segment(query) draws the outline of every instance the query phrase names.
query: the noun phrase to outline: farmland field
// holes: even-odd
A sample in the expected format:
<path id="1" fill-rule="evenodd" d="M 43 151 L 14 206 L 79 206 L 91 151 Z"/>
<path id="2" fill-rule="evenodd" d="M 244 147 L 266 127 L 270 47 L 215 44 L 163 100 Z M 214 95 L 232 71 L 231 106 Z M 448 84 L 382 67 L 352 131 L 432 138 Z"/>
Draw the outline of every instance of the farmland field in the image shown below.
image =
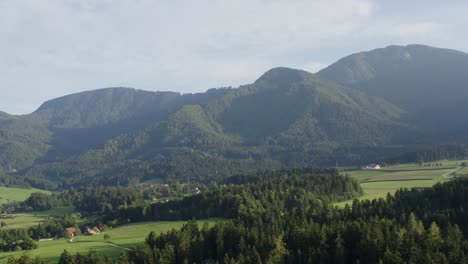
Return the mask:
<path id="1" fill-rule="evenodd" d="M 0 204 L 2 204 L 15 201 L 23 201 L 28 198 L 31 194 L 31 193 L 38 192 L 51 193 L 48 191 L 33 188 L 27 189 L 20 188 L 4 187 L 0 187 Z"/>
<path id="2" fill-rule="evenodd" d="M 381 174 L 375 175 L 370 176 L 367 180 L 368 182 L 379 181 L 397 181 L 420 180 L 431 180 L 433 179 L 454 171 L 457 168 L 452 168 L 448 169 L 444 169 L 430 170 L 423 169 L 419 170 L 397 171 L 389 173 L 389 172 Z"/>
<path id="3" fill-rule="evenodd" d="M 59 207 L 44 211 L 38 212 L 16 213 L 10 215 L 15 218 L 7 219 L 3 219 L 1 220 L 7 224 L 6 229 L 25 228 L 36 226 L 46 218 L 50 216 L 55 216 L 59 217 L 74 211 L 74 207 Z"/>
<path id="4" fill-rule="evenodd" d="M 143 242 L 148 234 L 152 231 L 159 233 L 166 232 L 173 229 L 180 229 L 187 221 L 172 221 L 168 222 L 147 222 L 127 225 L 111 229 L 98 235 L 90 236 L 81 236 L 77 237 L 71 242 L 64 239 L 58 240 L 37 242 L 38 248 L 33 250 L 4 253 L 0 256 L 0 263 L 7 263 L 8 257 L 13 256 L 18 257 L 24 254 L 31 257 L 39 256 L 50 260 L 56 262 L 63 251 L 65 249 L 71 253 L 87 254 L 91 250 L 95 250 L 98 254 L 113 257 L 117 257 L 127 250 L 124 248 L 131 248 Z M 211 225 L 218 220 L 202 220 L 198 221 L 200 228 L 204 223 Z M 107 234 L 111 237 L 107 240 L 104 239 L 104 234 Z"/>
<path id="5" fill-rule="evenodd" d="M 468 167 L 464 167 L 466 168 L 463 168 L 458 171 L 457 172 L 458 175 L 468 175 Z"/>
<path id="6" fill-rule="evenodd" d="M 345 172 L 342 174 L 347 174 L 359 180 L 364 193 L 365 194 L 358 198 L 360 200 L 369 200 L 386 197 L 388 193 L 392 194 L 397 190 L 401 188 L 422 188 L 431 187 L 436 183 L 448 180 L 450 177 L 451 173 L 455 172 L 458 174 L 468 173 L 468 169 L 459 167 L 463 161 L 437 161 L 443 165 L 441 166 L 421 166 L 417 164 L 405 164 L 394 166 L 385 167 L 380 170 L 361 170 Z M 343 206 L 349 204 L 353 201 L 343 201 L 345 202 L 336 203 L 337 206 Z"/>
<path id="7" fill-rule="evenodd" d="M 388 172 L 383 171 L 369 170 L 359 170 L 355 171 L 347 171 L 342 174 L 347 174 L 358 179 L 361 183 L 362 181 L 366 181 L 371 177 L 373 177 L 387 173 Z"/>

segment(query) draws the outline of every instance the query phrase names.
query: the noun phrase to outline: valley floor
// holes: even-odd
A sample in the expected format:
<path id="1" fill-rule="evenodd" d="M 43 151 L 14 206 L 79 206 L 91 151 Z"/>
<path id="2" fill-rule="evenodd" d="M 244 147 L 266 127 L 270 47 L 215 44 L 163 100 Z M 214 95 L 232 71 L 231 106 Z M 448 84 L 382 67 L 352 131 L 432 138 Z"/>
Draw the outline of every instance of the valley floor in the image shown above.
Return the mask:
<path id="1" fill-rule="evenodd" d="M 97 251 L 98 255 L 117 257 L 122 253 L 142 243 L 151 231 L 158 233 L 163 233 L 175 229 L 180 229 L 187 221 L 169 221 L 167 222 L 150 222 L 131 224 L 118 227 L 104 232 L 98 235 L 86 236 L 80 236 L 76 237 L 71 241 L 64 239 L 37 242 L 38 248 L 31 250 L 2 253 L 0 257 L 0 264 L 7 263 L 9 256 L 19 257 L 25 255 L 32 257 L 38 256 L 49 259 L 54 262 L 57 262 L 61 253 L 65 250 L 73 254 L 78 253 L 85 255 L 91 250 Z M 203 220 L 197 221 L 201 225 L 205 224 L 212 225 L 218 220 L 212 219 L 210 220 Z M 104 234 L 111 236 L 107 239 L 104 239 Z"/>

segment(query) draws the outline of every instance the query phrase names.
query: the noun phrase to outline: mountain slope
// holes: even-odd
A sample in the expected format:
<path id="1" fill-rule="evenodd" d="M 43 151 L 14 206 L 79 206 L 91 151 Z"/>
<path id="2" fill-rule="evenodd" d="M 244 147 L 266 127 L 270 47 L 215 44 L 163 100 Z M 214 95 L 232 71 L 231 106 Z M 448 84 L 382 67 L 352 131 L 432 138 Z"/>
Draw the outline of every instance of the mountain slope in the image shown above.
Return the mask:
<path id="1" fill-rule="evenodd" d="M 370 97 L 364 94 L 321 79 L 310 73 L 298 70 L 283 68 L 276 68 L 267 72 L 253 84 L 239 89 L 236 96 L 228 95 L 218 100 L 224 103 L 214 111 L 210 108 L 213 104 L 208 104 L 207 107 L 228 132 L 243 136 L 247 145 L 260 145 L 268 150 L 269 155 L 289 166 L 296 166 L 316 164 L 333 164 L 335 160 L 332 156 L 337 149 L 345 147 L 368 147 L 381 146 L 387 143 L 398 141 L 401 133 L 410 129 L 398 122 L 401 110 L 381 99 Z"/>
<path id="2" fill-rule="evenodd" d="M 383 98 L 400 107 L 406 111 L 406 121 L 419 128 L 420 133 L 425 134 L 423 137 L 426 143 L 441 143 L 467 140 L 468 136 L 463 131 L 468 131 L 468 122 L 462 113 L 466 113 L 467 108 L 464 106 L 468 97 L 468 54 L 453 50 L 436 48 L 422 45 L 410 45 L 406 46 L 390 46 L 386 48 L 354 54 L 344 58 L 324 69 L 317 74 L 323 78 L 332 80 L 370 95 Z"/>
<path id="3" fill-rule="evenodd" d="M 12 116 L 4 113 L 0 114 L 0 165 L 8 171 L 22 170 L 38 163 L 56 161 L 60 161 L 96 147 L 102 146 L 105 142 L 122 134 L 140 130 L 152 123 L 157 122 L 188 103 L 195 103 L 204 104 L 213 99 L 224 95 L 230 89 L 212 89 L 200 94 L 182 94 L 171 92 L 152 92 L 126 88 L 106 88 L 69 95 L 46 102 L 31 114 L 22 116 Z"/>
<path id="4" fill-rule="evenodd" d="M 285 68 L 276 68 L 267 72 L 254 83 L 230 91 L 223 96 L 213 100 L 205 105 L 197 104 L 188 104 L 159 121 L 132 133 L 123 134 L 106 142 L 104 147 L 91 150 L 62 162 L 43 163 L 34 167 L 30 172 L 45 175 L 55 175 L 63 180 L 72 177 L 74 183 L 80 178 L 85 181 L 111 175 L 118 177 L 120 182 L 125 182 L 125 176 L 131 175 L 143 179 L 150 177 L 184 178 L 189 174 L 198 179 L 214 179 L 252 170 L 276 167 L 321 164 L 334 164 L 336 160 L 334 154 L 344 148 L 372 148 L 399 141 L 400 135 L 410 129 L 399 121 L 400 109 L 384 101 L 321 79 L 309 72 Z M 349 155 L 354 153 L 348 153 L 339 158 L 341 162 L 349 162 Z M 115 178 L 107 178 L 106 181 L 116 182 Z M 370 157 L 356 158 L 362 161 Z"/>
<path id="5" fill-rule="evenodd" d="M 36 160 L 47 152 L 50 148 L 50 143 L 51 133 L 43 123 L 27 116 L 14 116 L 6 115 L 0 119 L 0 167 L 2 167 L 4 172 L 14 172 L 23 168 L 33 165 Z"/>
<path id="6" fill-rule="evenodd" d="M 468 95 L 468 54 L 453 50 L 436 48 L 422 45 L 409 45 L 407 46 L 390 46 L 386 48 L 350 55 L 322 70 L 317 74 L 323 78 L 337 82 L 358 89 L 371 95 L 381 97 L 411 112 L 421 112 L 436 106 L 448 105 L 461 96 L 464 97 Z"/>

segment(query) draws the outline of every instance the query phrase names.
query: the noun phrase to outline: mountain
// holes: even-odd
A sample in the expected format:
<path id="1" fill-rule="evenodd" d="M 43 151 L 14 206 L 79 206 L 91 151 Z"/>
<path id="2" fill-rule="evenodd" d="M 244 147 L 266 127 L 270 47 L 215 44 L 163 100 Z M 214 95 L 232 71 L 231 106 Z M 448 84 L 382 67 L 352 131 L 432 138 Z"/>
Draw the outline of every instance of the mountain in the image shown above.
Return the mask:
<path id="1" fill-rule="evenodd" d="M 366 149 L 382 146 L 394 142 L 400 142 L 401 134 L 408 132 L 410 128 L 399 121 L 401 110 L 388 102 L 319 78 L 315 75 L 304 71 L 285 68 L 276 68 L 267 72 L 254 83 L 232 90 L 206 104 L 186 104 L 160 121 L 154 120 L 146 127 L 133 133 L 125 133 L 106 142 L 102 147 L 94 148 L 79 155 L 62 161 L 40 163 L 30 169 L 29 174 L 54 175 L 62 180 L 73 179 L 69 184 L 75 184 L 77 180 L 90 182 L 112 175 L 106 178 L 106 183 L 126 182 L 128 175 L 142 179 L 154 177 L 165 178 L 185 178 L 188 174 L 200 180 L 208 180 L 253 170 L 273 167 L 333 164 L 338 160 L 343 163 L 353 161 L 363 162 L 370 157 L 352 157 L 352 150 L 343 154 L 343 149 L 357 148 Z M 335 157 L 338 150 L 342 157 Z"/>
<path id="2" fill-rule="evenodd" d="M 124 133 L 128 133 L 142 128 L 163 118 L 186 104 L 203 104 L 226 93 L 229 89 L 213 89 L 201 94 L 181 94 L 173 92 L 152 92 L 127 88 L 109 88 L 70 95 L 52 100 L 45 103 L 36 111 L 32 114 L 33 118 L 43 121 L 53 134 L 51 141 L 52 148 L 46 158 L 51 159 L 76 154 L 88 149 L 102 145 L 108 140 Z"/>
<path id="3" fill-rule="evenodd" d="M 468 54 L 454 50 L 444 49 L 421 45 L 410 45 L 406 46 L 390 46 L 386 48 L 353 54 L 342 59 L 317 73 L 321 77 L 363 92 L 369 95 L 383 98 L 401 108 L 407 112 L 407 120 L 432 136 L 427 139 L 432 141 L 468 140 L 468 135 L 460 131 L 468 129 L 468 121 L 464 116 L 468 107 L 465 106 L 468 99 Z"/>
<path id="4" fill-rule="evenodd" d="M 59 161 L 95 147 L 101 146 L 107 141 L 122 134 L 142 129 L 150 123 L 160 120 L 188 103 L 204 104 L 213 99 L 225 94 L 230 89 L 212 89 L 200 94 L 182 94 L 171 92 L 153 92 L 138 90 L 130 88 L 106 88 L 69 95 L 46 102 L 31 114 L 22 116 L 0 115 L 0 166 L 7 171 L 23 170 L 38 162 Z"/>
<path id="5" fill-rule="evenodd" d="M 418 156 L 413 154 L 419 149 L 446 143 L 464 143 L 468 141 L 468 121 L 464 116 L 467 111 L 468 57 L 465 53 L 419 45 L 389 47 L 351 55 L 342 59 L 316 74 L 289 68 L 274 68 L 265 73 L 253 83 L 236 88 L 211 89 L 204 93 L 184 94 L 169 92 L 152 92 L 126 88 L 106 88 L 69 95 L 46 102 L 30 115 L 16 116 L 0 112 L 0 170 L 18 176 L 41 177 L 68 187 L 84 185 L 105 185 L 126 184 L 155 178 L 170 179 L 185 179 L 189 176 L 196 181 L 219 180 L 231 175 L 262 169 L 319 165 L 353 165 Z"/>
<path id="6" fill-rule="evenodd" d="M 14 172 L 18 169 L 24 168 L 33 165 L 35 161 L 46 153 L 50 147 L 49 142 L 51 134 L 47 127 L 39 121 L 28 116 L 19 116 L 3 115 L 0 119 L 0 166 L 4 172 Z"/>
<path id="7" fill-rule="evenodd" d="M 453 50 L 436 48 L 422 45 L 410 45 L 406 46 L 390 46 L 386 48 L 354 54 L 346 57 L 320 71 L 318 75 L 323 78 L 337 82 L 346 86 L 355 88 L 375 96 L 381 97 L 409 111 L 421 111 L 436 106 L 445 105 L 459 99 L 464 99 L 468 94 L 467 84 L 468 80 L 468 54 Z"/>

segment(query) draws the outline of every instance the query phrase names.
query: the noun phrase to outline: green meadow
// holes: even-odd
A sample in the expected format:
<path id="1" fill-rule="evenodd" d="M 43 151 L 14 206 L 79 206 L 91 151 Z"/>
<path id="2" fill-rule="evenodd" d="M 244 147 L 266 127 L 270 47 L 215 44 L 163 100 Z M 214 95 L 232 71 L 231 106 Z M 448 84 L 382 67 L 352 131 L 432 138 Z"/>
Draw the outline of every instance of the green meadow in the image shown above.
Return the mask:
<path id="1" fill-rule="evenodd" d="M 171 221 L 167 222 L 149 222 L 139 223 L 121 226 L 116 228 L 110 229 L 98 235 L 88 236 L 81 236 L 77 237 L 71 242 L 64 239 L 49 241 L 36 242 L 38 246 L 37 249 L 0 254 L 0 263 L 7 263 L 9 257 L 12 256 L 18 257 L 24 255 L 32 257 L 39 256 L 43 258 L 47 258 L 54 262 L 58 260 L 61 253 L 65 250 L 74 253 L 86 254 L 91 250 L 95 250 L 100 255 L 109 256 L 115 258 L 129 249 L 143 243 L 148 234 L 152 231 L 159 233 L 167 232 L 173 229 L 180 229 L 187 221 Z M 202 220 L 198 221 L 200 228 L 204 224 L 213 225 L 217 220 L 212 219 L 210 220 Z M 110 235 L 109 239 L 104 239 L 104 234 Z"/>
<path id="2" fill-rule="evenodd" d="M 38 192 L 51 193 L 48 191 L 32 188 L 26 189 L 20 188 L 4 187 L 0 187 L 0 204 L 4 204 L 10 202 L 19 201 L 23 201 L 28 198 L 31 194 L 31 193 Z"/>
<path id="3" fill-rule="evenodd" d="M 68 213 L 72 213 L 75 209 L 72 207 L 58 207 L 45 211 L 37 212 L 15 213 L 11 214 L 12 218 L 0 219 L 7 224 L 6 229 L 27 228 L 37 225 L 48 217 L 51 216 L 56 217 L 60 217 Z"/>
<path id="4" fill-rule="evenodd" d="M 468 167 L 464 167 L 466 168 L 462 168 L 461 170 L 457 171 L 457 174 L 460 175 L 468 175 Z"/>
<path id="5" fill-rule="evenodd" d="M 347 171 L 342 173 L 352 176 L 359 180 L 364 193 L 358 200 L 369 200 L 386 197 L 388 193 L 393 194 L 399 189 L 404 188 L 424 188 L 431 187 L 437 183 L 449 180 L 455 172 L 457 175 L 468 174 L 468 169 L 460 167 L 461 163 L 467 161 L 461 160 L 454 161 L 442 160 L 431 164 L 441 163 L 441 166 L 421 166 L 415 163 L 398 165 L 385 167 L 380 170 L 365 170 Z M 353 201 L 345 201 L 334 204 L 341 207 Z"/>

